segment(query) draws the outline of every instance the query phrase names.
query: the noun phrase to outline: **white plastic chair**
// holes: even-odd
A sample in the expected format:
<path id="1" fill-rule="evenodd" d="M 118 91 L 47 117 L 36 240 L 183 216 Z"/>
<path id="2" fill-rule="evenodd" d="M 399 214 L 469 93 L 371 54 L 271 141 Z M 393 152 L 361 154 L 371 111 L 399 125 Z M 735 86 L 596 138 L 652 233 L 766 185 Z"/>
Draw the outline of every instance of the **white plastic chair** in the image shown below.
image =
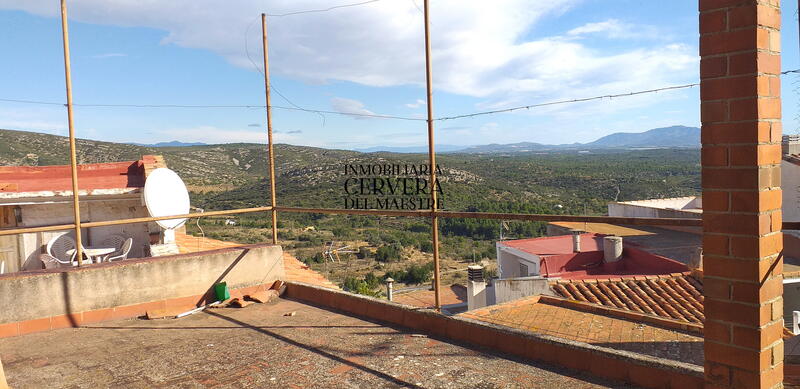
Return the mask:
<path id="1" fill-rule="evenodd" d="M 121 249 L 121 253 L 118 255 L 112 256 L 107 258 L 106 261 L 110 262 L 110 261 L 127 259 L 127 257 L 130 251 L 132 246 L 133 240 L 132 238 L 127 238 L 122 245 Z"/>
<path id="2" fill-rule="evenodd" d="M 43 264 L 45 269 L 50 269 L 68 266 L 74 266 L 73 261 L 63 261 L 49 254 L 40 254 L 40 259 Z"/>
<path id="3" fill-rule="evenodd" d="M 46 249 L 47 254 L 57 259 L 61 263 L 69 263 L 75 260 L 75 255 L 68 255 L 66 251 L 76 248 L 76 243 L 71 237 L 63 233 L 62 235 L 55 237 L 48 242 Z"/>
<path id="4" fill-rule="evenodd" d="M 122 254 L 122 247 L 126 241 L 126 237 L 118 234 L 114 234 L 107 237 L 103 240 L 100 247 L 111 248 L 116 249 L 108 256 L 117 256 Z"/>

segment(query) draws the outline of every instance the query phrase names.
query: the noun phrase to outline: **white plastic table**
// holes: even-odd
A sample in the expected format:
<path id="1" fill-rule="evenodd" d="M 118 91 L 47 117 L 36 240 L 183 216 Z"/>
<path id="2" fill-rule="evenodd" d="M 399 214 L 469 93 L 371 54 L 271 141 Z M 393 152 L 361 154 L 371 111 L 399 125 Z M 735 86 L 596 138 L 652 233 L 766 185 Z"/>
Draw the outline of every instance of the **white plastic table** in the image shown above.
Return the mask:
<path id="1" fill-rule="evenodd" d="M 116 251 L 116 248 L 98 248 L 86 247 L 83 251 L 91 260 L 92 258 L 92 263 L 98 263 L 103 261 L 104 257 Z M 74 249 L 66 250 L 66 254 L 70 256 L 74 255 L 76 250 Z"/>

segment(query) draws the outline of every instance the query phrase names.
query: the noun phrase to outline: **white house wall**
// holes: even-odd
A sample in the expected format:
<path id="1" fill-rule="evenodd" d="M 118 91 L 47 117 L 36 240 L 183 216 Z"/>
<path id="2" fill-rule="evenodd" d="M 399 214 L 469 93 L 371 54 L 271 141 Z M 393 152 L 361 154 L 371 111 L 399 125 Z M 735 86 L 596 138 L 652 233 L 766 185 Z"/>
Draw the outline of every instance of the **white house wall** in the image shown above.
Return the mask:
<path id="1" fill-rule="evenodd" d="M 82 201 L 81 206 L 81 222 L 123 219 L 149 216 L 146 209 L 141 203 L 141 200 L 137 197 L 120 199 L 92 201 Z M 109 235 L 118 234 L 133 238 L 134 242 L 129 257 L 145 257 L 145 249 L 149 244 L 149 235 L 146 223 L 123 225 L 83 229 L 81 234 L 84 246 L 99 246 Z M 66 203 L 36 204 L 21 205 L 22 222 L 18 227 L 33 227 L 49 225 L 68 224 L 73 223 L 73 215 L 72 202 Z M 31 233 L 22 234 L 19 251 L 24 255 L 18 266 L 20 270 L 41 269 L 39 254 L 44 252 L 46 245 L 51 239 L 64 234 L 74 235 L 74 231 L 57 231 L 53 232 Z"/>
<path id="2" fill-rule="evenodd" d="M 800 221 L 800 167 L 792 163 L 782 160 L 781 165 L 782 210 L 782 216 L 784 221 L 796 222 Z"/>

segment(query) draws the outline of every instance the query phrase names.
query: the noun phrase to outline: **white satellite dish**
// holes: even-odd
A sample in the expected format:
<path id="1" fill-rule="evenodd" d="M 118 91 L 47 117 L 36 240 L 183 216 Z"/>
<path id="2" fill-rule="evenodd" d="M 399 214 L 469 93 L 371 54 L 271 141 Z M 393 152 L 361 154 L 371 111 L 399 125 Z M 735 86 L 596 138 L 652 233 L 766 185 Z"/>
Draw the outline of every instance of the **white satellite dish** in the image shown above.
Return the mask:
<path id="1" fill-rule="evenodd" d="M 159 168 L 152 171 L 147 177 L 144 188 L 144 198 L 145 204 L 150 215 L 154 217 L 158 217 L 188 214 L 190 209 L 190 199 L 186 186 L 179 176 L 172 170 L 165 168 Z M 157 224 L 168 230 L 175 229 L 181 226 L 186 222 L 186 218 L 170 219 L 156 221 Z"/>

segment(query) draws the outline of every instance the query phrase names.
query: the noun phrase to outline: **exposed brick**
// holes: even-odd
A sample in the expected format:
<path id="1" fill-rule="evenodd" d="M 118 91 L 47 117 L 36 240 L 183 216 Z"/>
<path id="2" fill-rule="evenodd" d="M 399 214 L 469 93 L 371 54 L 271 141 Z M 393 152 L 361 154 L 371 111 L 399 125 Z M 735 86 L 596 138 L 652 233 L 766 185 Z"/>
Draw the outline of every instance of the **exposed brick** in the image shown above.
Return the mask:
<path id="1" fill-rule="evenodd" d="M 731 369 L 727 366 L 715 362 L 705 361 L 705 373 L 706 381 L 711 384 L 722 386 L 726 386 L 730 385 L 731 377 Z"/>
<path id="2" fill-rule="evenodd" d="M 703 189 L 759 189 L 759 171 L 752 168 L 711 169 L 704 165 L 702 169 L 703 176 L 702 183 Z"/>
<path id="3" fill-rule="evenodd" d="M 771 259 L 763 259 L 759 260 L 726 258 L 712 255 L 708 255 L 704 257 L 704 275 L 710 277 L 720 277 L 747 281 L 755 279 L 761 280 L 765 278 L 768 274 L 772 276 L 782 273 L 783 269 L 783 256 L 778 256 Z"/>
<path id="4" fill-rule="evenodd" d="M 740 191 L 730 193 L 730 209 L 734 212 L 748 212 L 773 210 L 781 208 L 782 202 L 782 195 L 781 190 L 775 189 L 768 189 L 770 190 L 742 192 Z"/>
<path id="5" fill-rule="evenodd" d="M 736 301 L 750 303 L 758 303 L 762 301 L 768 301 L 781 296 L 783 292 L 783 281 L 782 277 L 774 277 L 767 280 L 762 284 L 757 282 L 732 282 L 732 289 L 733 293 L 732 298 Z"/>
<path id="6" fill-rule="evenodd" d="M 753 27 L 734 31 L 701 35 L 700 40 L 700 56 L 714 55 L 747 50 L 755 50 L 756 44 L 760 43 L 763 48 L 769 47 L 769 38 L 768 34 L 763 36 L 759 33 L 757 28 Z M 757 40 L 761 37 L 761 41 Z"/>
<path id="7" fill-rule="evenodd" d="M 728 13 L 725 9 L 715 11 L 701 14 L 700 17 L 700 33 L 702 34 L 720 32 L 727 30 L 727 18 Z"/>
<path id="8" fill-rule="evenodd" d="M 709 340 L 716 341 L 722 343 L 730 343 L 732 339 L 732 333 L 730 324 L 707 320 L 704 324 L 704 339 Z"/>
<path id="9" fill-rule="evenodd" d="M 749 4 L 732 8 L 728 13 L 728 27 L 731 29 L 754 26 L 755 25 L 763 26 L 780 29 L 780 12 L 774 8 L 763 5 Z"/>
<path id="10" fill-rule="evenodd" d="M 779 231 L 763 237 L 751 236 L 737 236 L 731 237 L 730 246 L 732 256 L 744 258 L 759 258 L 771 255 L 778 254 L 782 248 L 783 235 Z"/>
<path id="11" fill-rule="evenodd" d="M 704 212 L 728 212 L 730 209 L 730 196 L 731 192 L 727 191 L 712 191 L 710 190 L 703 193 L 704 202 L 703 206 Z"/>
<path id="12" fill-rule="evenodd" d="M 700 71 L 701 79 L 708 78 L 720 77 L 728 75 L 728 56 L 717 56 L 719 57 L 702 58 L 700 64 Z"/>
<path id="13" fill-rule="evenodd" d="M 717 255 L 726 256 L 730 254 L 730 248 L 729 244 L 730 238 L 726 235 L 717 235 L 705 234 L 702 239 L 703 239 L 703 249 L 704 255 Z"/>
<path id="14" fill-rule="evenodd" d="M 721 122 L 728 120 L 728 101 L 717 101 L 707 102 L 703 101 L 701 104 L 701 119 L 704 124 L 706 123 Z"/>
<path id="15" fill-rule="evenodd" d="M 728 166 L 728 147 L 722 146 L 706 146 L 701 148 L 701 162 L 703 166 Z"/>
<path id="16" fill-rule="evenodd" d="M 760 350 L 780 339 L 784 330 L 783 322 L 777 321 L 760 328 L 754 328 L 735 326 L 733 327 L 732 336 L 732 343 L 744 347 Z"/>
<path id="17" fill-rule="evenodd" d="M 762 358 L 769 359 L 769 351 L 751 351 L 713 342 L 704 342 L 704 346 L 705 356 L 707 361 L 740 369 L 748 370 L 756 372 L 761 370 L 761 366 Z M 731 369 L 734 371 L 737 369 Z"/>
<path id="18" fill-rule="evenodd" d="M 773 132 L 774 122 L 772 126 L 769 122 L 757 122 L 757 121 L 733 123 L 705 123 L 705 118 L 701 134 L 701 140 L 703 144 L 719 144 L 742 143 L 761 143 L 775 141 L 774 139 L 780 140 L 780 136 L 775 138 Z M 706 104 L 720 104 L 724 102 L 703 103 Z"/>
<path id="19" fill-rule="evenodd" d="M 708 79 L 703 80 L 700 90 L 701 101 L 737 98 L 741 98 L 755 95 L 757 91 L 757 79 L 751 76 L 747 75 L 743 76 L 722 78 Z"/>
<path id="20" fill-rule="evenodd" d="M 756 145 L 730 146 L 730 166 L 746 166 L 772 164 L 780 163 L 781 159 L 781 144 L 769 144 L 765 145 Z"/>

